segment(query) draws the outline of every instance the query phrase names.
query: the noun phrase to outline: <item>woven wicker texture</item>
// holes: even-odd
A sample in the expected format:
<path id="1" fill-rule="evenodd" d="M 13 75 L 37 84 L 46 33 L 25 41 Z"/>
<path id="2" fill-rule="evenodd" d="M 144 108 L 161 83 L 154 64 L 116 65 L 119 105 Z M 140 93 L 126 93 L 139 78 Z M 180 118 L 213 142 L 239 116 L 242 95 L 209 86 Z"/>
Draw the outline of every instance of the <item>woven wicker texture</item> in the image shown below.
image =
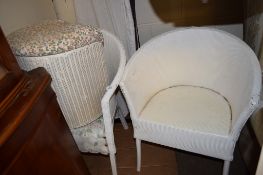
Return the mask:
<path id="1" fill-rule="evenodd" d="M 56 93 L 59 105 L 68 124 L 71 129 L 83 126 L 93 121 L 102 115 L 100 102 L 106 90 L 106 87 L 108 83 L 108 77 L 106 68 L 103 57 L 103 41 L 89 43 L 88 45 L 63 53 L 52 55 L 32 57 L 18 56 L 16 57 L 21 68 L 28 71 L 38 67 L 44 67 L 50 74 L 52 78 L 52 87 Z M 68 33 L 64 31 L 64 35 L 71 35 L 71 32 Z M 50 24 L 46 27 L 51 30 Z M 82 38 L 84 39 L 88 37 L 87 36 Z M 41 26 L 45 28 L 45 25 Z M 36 40 L 31 42 L 37 42 Z"/>
<path id="2" fill-rule="evenodd" d="M 107 77 L 106 68 L 104 67 L 103 54 L 103 47 L 101 43 L 94 43 L 94 44 L 62 54 L 58 54 L 53 56 L 35 57 L 16 57 L 21 68 L 28 71 L 38 67 L 44 67 L 50 74 L 52 78 L 52 87 L 56 93 L 59 105 L 68 124 L 71 129 L 83 126 L 93 121 L 102 115 L 100 102 L 107 85 Z"/>

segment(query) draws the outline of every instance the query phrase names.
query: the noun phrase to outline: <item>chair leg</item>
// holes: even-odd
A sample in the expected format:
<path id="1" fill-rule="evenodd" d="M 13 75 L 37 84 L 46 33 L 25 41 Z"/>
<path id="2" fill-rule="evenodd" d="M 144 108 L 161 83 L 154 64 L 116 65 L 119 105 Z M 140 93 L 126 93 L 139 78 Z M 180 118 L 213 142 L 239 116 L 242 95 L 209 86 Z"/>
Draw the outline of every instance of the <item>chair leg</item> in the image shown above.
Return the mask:
<path id="1" fill-rule="evenodd" d="M 141 140 L 136 138 L 136 142 L 137 154 L 137 171 L 140 172 L 141 168 Z"/>
<path id="2" fill-rule="evenodd" d="M 230 161 L 226 161 L 225 159 L 223 169 L 223 175 L 228 175 L 229 171 L 230 163 Z"/>
<path id="3" fill-rule="evenodd" d="M 116 159 L 115 154 L 110 153 L 110 160 L 112 171 L 112 175 L 117 175 Z"/>
<path id="4" fill-rule="evenodd" d="M 124 129 L 127 130 L 128 129 L 128 125 L 125 118 L 123 113 L 120 107 L 117 107 L 117 113 L 119 114 L 117 114 L 120 119 L 121 122 Z"/>

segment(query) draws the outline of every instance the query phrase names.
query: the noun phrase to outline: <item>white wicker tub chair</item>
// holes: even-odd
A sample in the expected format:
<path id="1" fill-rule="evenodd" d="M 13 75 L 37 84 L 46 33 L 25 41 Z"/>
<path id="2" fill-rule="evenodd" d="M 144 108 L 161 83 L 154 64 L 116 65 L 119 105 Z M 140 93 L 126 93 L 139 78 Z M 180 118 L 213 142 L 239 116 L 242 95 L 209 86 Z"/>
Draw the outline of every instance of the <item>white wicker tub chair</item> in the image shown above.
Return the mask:
<path id="1" fill-rule="evenodd" d="M 186 29 L 180 29 L 163 34 L 153 39 L 147 43 L 134 54 L 128 63 L 120 85 L 128 105 L 134 129 L 134 137 L 136 138 L 137 154 L 137 170 L 140 171 L 141 161 L 141 140 L 147 141 L 191 152 L 224 160 L 223 174 L 227 175 L 229 170 L 230 162 L 233 158 L 233 152 L 241 130 L 247 120 L 258 105 L 259 97 L 261 86 L 261 71 L 257 58 L 251 49 L 242 41 L 228 33 L 214 29 L 204 28 L 190 28 Z"/>

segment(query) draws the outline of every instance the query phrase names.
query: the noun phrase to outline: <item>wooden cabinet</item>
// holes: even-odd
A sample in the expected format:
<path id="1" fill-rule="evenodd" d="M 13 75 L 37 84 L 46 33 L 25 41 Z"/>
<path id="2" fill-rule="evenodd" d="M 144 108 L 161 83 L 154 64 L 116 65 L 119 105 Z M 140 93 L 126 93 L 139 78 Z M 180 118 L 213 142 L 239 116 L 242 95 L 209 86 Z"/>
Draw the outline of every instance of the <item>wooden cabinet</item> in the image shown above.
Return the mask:
<path id="1" fill-rule="evenodd" d="M 157 16 L 164 22 L 173 23 L 177 26 L 192 26 L 213 25 L 224 24 L 243 23 L 243 1 L 237 0 L 207 0 L 207 3 L 204 3 L 203 0 L 162 0 L 164 1 L 156 0 L 149 0 Z"/>
<path id="2" fill-rule="evenodd" d="M 29 72 L 25 72 L 21 71 L 3 35 L 2 31 L 0 31 L 0 61 L 5 73 L 0 80 L 0 168 L 0 174 L 11 175 L 19 174 L 20 175 L 49 175 L 53 174 L 62 175 L 90 175 L 79 152 L 68 127 L 65 121 L 57 102 L 55 94 L 50 86 L 51 79 L 49 75 L 42 67 Z"/>

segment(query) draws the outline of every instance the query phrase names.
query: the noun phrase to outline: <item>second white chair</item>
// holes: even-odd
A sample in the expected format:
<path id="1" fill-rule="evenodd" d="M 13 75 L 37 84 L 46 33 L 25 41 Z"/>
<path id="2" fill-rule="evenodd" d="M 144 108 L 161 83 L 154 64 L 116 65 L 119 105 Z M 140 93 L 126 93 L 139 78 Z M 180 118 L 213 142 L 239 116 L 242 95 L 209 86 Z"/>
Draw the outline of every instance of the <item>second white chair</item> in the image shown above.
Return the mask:
<path id="1" fill-rule="evenodd" d="M 143 45 L 133 56 L 128 63 L 122 80 L 120 84 L 122 90 L 127 101 L 134 129 L 134 137 L 136 138 L 137 154 L 137 168 L 140 172 L 141 160 L 141 140 L 147 141 L 204 155 L 224 160 L 223 174 L 227 175 L 228 173 L 230 162 L 233 158 L 233 152 L 241 130 L 247 120 L 258 105 L 259 97 L 261 86 L 261 71 L 257 58 L 253 52 L 245 43 L 234 36 L 225 32 L 207 28 L 189 28 L 165 33 Z"/>

